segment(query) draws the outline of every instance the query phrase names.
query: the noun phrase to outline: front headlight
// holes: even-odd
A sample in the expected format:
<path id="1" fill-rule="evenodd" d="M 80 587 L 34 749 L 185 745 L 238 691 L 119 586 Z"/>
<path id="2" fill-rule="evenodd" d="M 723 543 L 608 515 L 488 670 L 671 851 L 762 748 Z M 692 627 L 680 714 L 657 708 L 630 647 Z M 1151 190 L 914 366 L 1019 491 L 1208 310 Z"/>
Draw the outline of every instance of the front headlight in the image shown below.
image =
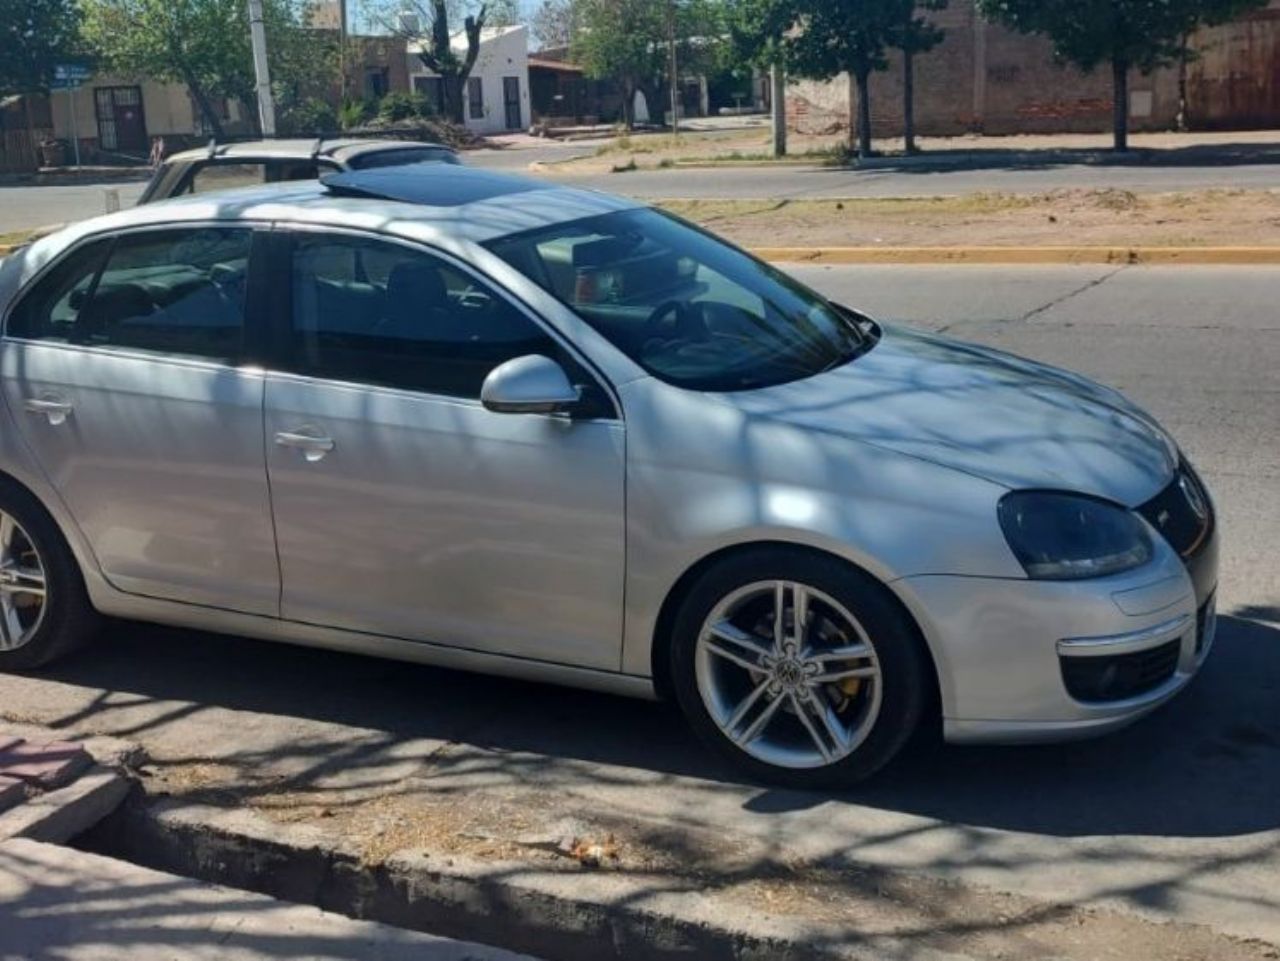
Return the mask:
<path id="1" fill-rule="evenodd" d="M 999 503 L 999 520 L 1010 547 L 1030 578 L 1040 580 L 1071 580 L 1105 576 L 1139 567 L 1151 560 L 1153 548 L 1148 530 L 1139 517 L 1126 509 L 1088 496 L 1046 491 L 1025 491 L 1006 494 Z"/>

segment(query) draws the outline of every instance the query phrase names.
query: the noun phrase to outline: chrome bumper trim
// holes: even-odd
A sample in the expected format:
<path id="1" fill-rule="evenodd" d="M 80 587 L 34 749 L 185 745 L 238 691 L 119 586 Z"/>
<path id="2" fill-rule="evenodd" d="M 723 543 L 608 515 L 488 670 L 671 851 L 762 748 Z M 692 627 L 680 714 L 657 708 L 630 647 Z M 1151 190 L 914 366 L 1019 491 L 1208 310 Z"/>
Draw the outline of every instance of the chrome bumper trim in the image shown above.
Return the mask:
<path id="1" fill-rule="evenodd" d="M 1062 639 L 1057 642 L 1057 651 L 1060 656 L 1083 657 L 1094 657 L 1113 656 L 1138 652 L 1159 646 L 1184 634 L 1189 628 L 1194 626 L 1194 617 L 1188 613 L 1144 630 L 1108 636 Z"/>

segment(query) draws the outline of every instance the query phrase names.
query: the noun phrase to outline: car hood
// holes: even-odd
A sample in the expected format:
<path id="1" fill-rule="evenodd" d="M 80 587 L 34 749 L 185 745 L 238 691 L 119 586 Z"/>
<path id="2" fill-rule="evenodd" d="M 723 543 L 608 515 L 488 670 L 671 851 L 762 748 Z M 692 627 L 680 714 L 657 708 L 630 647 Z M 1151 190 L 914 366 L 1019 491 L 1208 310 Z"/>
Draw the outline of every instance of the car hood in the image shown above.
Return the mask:
<path id="1" fill-rule="evenodd" d="M 1069 372 L 986 348 L 885 324 L 879 344 L 852 363 L 809 379 L 762 390 L 722 395 L 745 413 L 899 452 L 974 475 L 1013 489 L 1041 488 L 1078 491 L 1136 507 L 1166 486 L 1176 466 L 1178 448 L 1154 420 L 1117 392 Z"/>

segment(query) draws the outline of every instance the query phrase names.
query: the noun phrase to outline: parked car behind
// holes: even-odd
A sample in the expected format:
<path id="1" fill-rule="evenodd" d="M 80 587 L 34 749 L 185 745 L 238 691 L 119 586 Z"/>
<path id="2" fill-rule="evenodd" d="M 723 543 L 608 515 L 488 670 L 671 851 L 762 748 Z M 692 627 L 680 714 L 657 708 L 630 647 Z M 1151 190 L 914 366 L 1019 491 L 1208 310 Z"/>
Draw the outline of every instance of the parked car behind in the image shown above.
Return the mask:
<path id="1" fill-rule="evenodd" d="M 430 162 L 460 164 L 457 152 L 448 146 L 426 142 L 364 139 L 283 139 L 222 144 L 184 151 L 170 156 L 160 165 L 138 201 L 141 205 L 174 197 L 266 183 L 316 179 L 328 173 Z"/>

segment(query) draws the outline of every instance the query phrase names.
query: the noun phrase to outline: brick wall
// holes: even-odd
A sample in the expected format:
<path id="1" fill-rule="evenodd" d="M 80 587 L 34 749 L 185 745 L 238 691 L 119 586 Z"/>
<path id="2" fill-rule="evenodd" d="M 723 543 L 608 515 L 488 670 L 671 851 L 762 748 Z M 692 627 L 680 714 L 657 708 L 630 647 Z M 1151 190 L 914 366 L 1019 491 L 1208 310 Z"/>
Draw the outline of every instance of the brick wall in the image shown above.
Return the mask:
<path id="1" fill-rule="evenodd" d="M 934 50 L 916 58 L 916 116 L 918 132 L 925 135 L 953 135 L 968 132 L 995 134 L 1110 131 L 1112 119 L 1112 85 L 1109 67 L 1105 65 L 1090 73 L 1055 63 L 1048 39 L 1020 34 L 980 19 L 971 0 L 952 0 L 949 8 L 934 15 L 947 38 Z M 1203 126 L 1273 125 L 1280 122 L 1280 0 L 1273 0 L 1272 7 L 1229 26 L 1203 31 L 1194 42 L 1203 57 L 1192 65 L 1192 120 Z M 846 76 L 829 82 L 795 81 L 788 85 L 789 123 L 795 130 L 812 133 L 848 130 L 850 91 Z M 1130 79 L 1132 130 L 1169 129 L 1175 124 L 1178 111 L 1177 71 L 1169 67 L 1146 76 L 1135 70 Z M 893 52 L 888 70 L 872 75 L 872 119 L 875 136 L 899 136 L 903 128 L 901 54 Z"/>

